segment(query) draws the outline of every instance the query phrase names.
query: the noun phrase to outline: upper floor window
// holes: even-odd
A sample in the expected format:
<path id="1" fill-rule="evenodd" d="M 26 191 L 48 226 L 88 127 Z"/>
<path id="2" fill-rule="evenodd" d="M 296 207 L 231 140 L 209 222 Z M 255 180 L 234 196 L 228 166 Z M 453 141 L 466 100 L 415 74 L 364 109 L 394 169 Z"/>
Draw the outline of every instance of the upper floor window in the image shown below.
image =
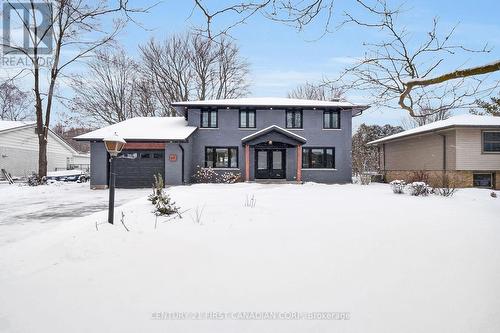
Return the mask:
<path id="1" fill-rule="evenodd" d="M 324 111 L 323 116 L 323 128 L 326 129 L 339 129 L 340 127 L 340 112 L 338 111 Z"/>
<path id="2" fill-rule="evenodd" d="M 201 113 L 201 118 L 200 127 L 205 128 L 217 128 L 218 126 L 218 111 L 216 110 L 202 110 Z"/>
<path id="3" fill-rule="evenodd" d="M 205 147 L 205 167 L 216 168 L 238 168 L 238 147 Z"/>
<path id="4" fill-rule="evenodd" d="M 302 155 L 302 168 L 322 168 L 335 169 L 335 148 L 331 147 L 332 148 L 303 148 Z"/>
<path id="5" fill-rule="evenodd" d="M 500 131 L 489 131 L 491 132 L 484 131 L 483 134 L 483 152 L 487 152 L 500 153 Z"/>
<path id="6" fill-rule="evenodd" d="M 256 111 L 254 110 L 240 110 L 239 113 L 239 127 L 242 128 L 255 128 L 256 126 Z"/>
<path id="7" fill-rule="evenodd" d="M 287 110 L 286 113 L 286 127 L 289 128 L 302 128 L 303 124 L 302 117 L 302 110 Z"/>

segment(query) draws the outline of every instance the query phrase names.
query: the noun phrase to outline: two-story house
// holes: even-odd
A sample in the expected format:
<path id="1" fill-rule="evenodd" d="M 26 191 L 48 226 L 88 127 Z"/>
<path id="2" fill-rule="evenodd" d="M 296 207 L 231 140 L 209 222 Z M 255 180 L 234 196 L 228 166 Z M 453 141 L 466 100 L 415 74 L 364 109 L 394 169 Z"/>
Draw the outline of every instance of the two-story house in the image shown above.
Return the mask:
<path id="1" fill-rule="evenodd" d="M 198 168 L 211 168 L 217 172 L 238 172 L 244 181 L 251 181 L 261 179 L 282 179 L 292 181 L 311 181 L 329 183 L 347 183 L 351 181 L 351 155 L 352 117 L 361 114 L 368 106 L 358 105 L 343 101 L 324 101 L 281 98 L 243 98 L 237 99 L 194 101 L 172 103 L 180 117 L 143 117 L 133 118 L 80 136 L 75 139 L 91 141 L 91 187 L 104 189 L 108 183 L 108 157 L 102 139 L 116 132 L 128 142 L 116 160 L 116 187 L 150 187 L 155 173 L 162 173 L 166 185 L 175 185 L 189 183 Z"/>

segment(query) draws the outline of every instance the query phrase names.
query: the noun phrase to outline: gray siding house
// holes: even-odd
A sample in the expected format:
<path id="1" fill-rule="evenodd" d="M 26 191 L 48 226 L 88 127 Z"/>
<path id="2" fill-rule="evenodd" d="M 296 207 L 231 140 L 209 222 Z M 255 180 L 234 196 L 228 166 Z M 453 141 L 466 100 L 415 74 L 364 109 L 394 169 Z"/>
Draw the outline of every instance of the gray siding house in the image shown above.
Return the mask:
<path id="1" fill-rule="evenodd" d="M 328 183 L 347 183 L 351 181 L 351 155 L 352 117 L 360 114 L 369 107 L 342 101 L 323 101 L 280 98 L 243 98 L 239 99 L 213 100 L 171 103 L 176 109 L 179 117 L 160 118 L 156 117 L 134 118 L 76 137 L 91 142 L 91 188 L 105 188 L 108 183 L 108 158 L 102 139 L 115 132 L 128 142 L 116 161 L 116 187 L 150 187 L 155 173 L 161 173 L 164 177 L 166 186 L 190 183 L 195 172 L 200 168 L 211 168 L 218 173 L 239 173 L 244 181 L 264 179 L 282 179 L 292 181 L 310 181 Z"/>

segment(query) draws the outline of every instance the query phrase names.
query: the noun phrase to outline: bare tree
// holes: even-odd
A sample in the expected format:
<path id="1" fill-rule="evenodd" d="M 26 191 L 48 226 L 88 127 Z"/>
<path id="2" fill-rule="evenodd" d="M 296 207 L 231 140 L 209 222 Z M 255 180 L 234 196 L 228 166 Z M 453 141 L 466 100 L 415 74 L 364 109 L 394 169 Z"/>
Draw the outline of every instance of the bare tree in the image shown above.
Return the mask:
<path id="1" fill-rule="evenodd" d="M 5 120 L 20 121 L 32 118 L 32 109 L 33 100 L 29 92 L 22 90 L 11 81 L 6 81 L 0 84 L 0 120 Z"/>
<path id="2" fill-rule="evenodd" d="M 89 132 L 93 130 L 92 128 L 67 126 L 64 122 L 59 122 L 51 129 L 61 137 L 71 146 L 76 150 L 80 152 L 86 153 L 90 152 L 90 143 L 82 141 L 77 141 L 72 138 Z"/>
<path id="3" fill-rule="evenodd" d="M 451 110 L 447 109 L 441 110 L 437 112 L 431 109 L 425 109 L 420 111 L 421 116 L 417 117 L 413 117 L 408 113 L 407 118 L 402 121 L 402 125 L 404 129 L 409 129 L 421 126 L 432 123 L 438 121 L 447 119 L 452 116 Z"/>
<path id="4" fill-rule="evenodd" d="M 288 98 L 306 99 L 313 100 L 338 101 L 344 96 L 344 91 L 340 88 L 331 85 L 319 84 L 313 84 L 306 82 L 306 83 L 298 86 L 292 90 L 287 94 Z"/>
<path id="5" fill-rule="evenodd" d="M 108 51 L 101 51 L 96 53 L 95 58 L 88 63 L 89 70 L 85 74 L 75 78 L 73 86 L 75 92 L 75 96 L 72 102 L 72 110 L 92 119 L 97 124 L 113 124 L 130 118 L 134 116 L 135 107 L 134 102 L 135 88 L 135 84 L 137 76 L 136 67 L 136 63 L 123 52 L 119 51 L 113 54 Z"/>
<path id="6" fill-rule="evenodd" d="M 167 114 L 172 114 L 176 111 L 170 107 L 170 103 L 176 101 L 184 101 L 194 98 L 202 100 L 208 99 L 235 98 L 248 94 L 248 77 L 249 65 L 240 55 L 238 47 L 232 42 L 223 38 L 216 40 L 209 39 L 197 34 L 188 33 L 181 35 L 175 35 L 161 42 L 152 39 L 147 43 L 140 47 L 143 67 L 143 76 L 152 78 L 152 92 Z"/>
<path id="7" fill-rule="evenodd" d="M 410 117 L 420 117 L 426 119 L 416 122 L 427 122 L 433 119 L 441 119 L 447 116 L 452 109 L 467 108 L 474 104 L 474 100 L 482 94 L 489 93 L 497 87 L 497 83 L 485 86 L 484 80 L 479 79 L 476 75 L 499 69 L 497 65 L 489 65 L 485 68 L 460 70 L 443 75 L 435 76 L 444 63 L 458 53 L 482 53 L 489 52 L 487 46 L 478 50 L 474 50 L 452 41 L 456 26 L 444 34 L 440 32 L 438 19 L 434 17 L 432 25 L 427 33 L 421 36 L 416 36 L 398 23 L 398 16 L 403 13 L 401 7 L 390 9 L 385 0 L 370 1 L 356 0 L 369 15 L 367 20 L 357 18 L 349 13 L 345 13 L 346 19 L 343 24 L 353 23 L 361 27 L 380 31 L 385 36 L 378 42 L 365 42 L 367 49 L 365 56 L 344 71 L 341 77 L 345 88 L 362 91 L 372 95 L 375 103 L 392 108 L 402 108 L 410 113 Z M 474 79 L 465 79 L 473 75 Z"/>
<path id="8" fill-rule="evenodd" d="M 55 1 L 46 0 L 40 1 L 31 0 L 21 3 L 14 1 L 6 0 L 3 7 L 20 21 L 25 35 L 29 40 L 30 47 L 26 48 L 22 45 L 13 45 L 12 41 L 2 40 L 2 46 L 11 52 L 20 54 L 27 58 L 30 65 L 15 77 L 26 74 L 31 76 L 35 102 L 36 128 L 39 142 L 38 173 L 39 178 L 45 176 L 47 172 L 47 139 L 57 83 L 69 66 L 75 62 L 90 54 L 101 46 L 111 42 L 131 18 L 130 14 L 136 12 L 144 12 L 145 9 L 129 9 L 127 0 L 109 1 L 61 0 Z M 52 41 L 53 47 L 50 62 L 44 63 L 43 51 L 48 40 Z M 101 18 L 113 16 L 114 20 L 113 26 L 108 30 L 101 26 Z M 44 3 L 44 8 L 48 11 L 42 20 L 43 24 L 40 24 L 39 6 Z"/>
<path id="9" fill-rule="evenodd" d="M 361 27 L 379 30 L 387 34 L 385 39 L 378 43 L 368 42 L 366 56 L 353 66 L 347 69 L 342 77 L 347 81 L 346 87 L 370 92 L 378 104 L 406 110 L 413 117 L 423 117 L 429 119 L 429 114 L 423 110 L 432 110 L 431 113 L 438 113 L 453 109 L 470 107 L 479 96 L 490 93 L 498 84 L 484 86 L 484 80 L 477 77 L 500 70 L 500 61 L 469 68 L 462 68 L 439 75 L 437 73 L 447 59 L 459 52 L 473 53 L 478 52 L 488 52 L 487 47 L 479 50 L 470 49 L 460 44 L 453 44 L 452 39 L 456 27 L 443 34 L 438 30 L 438 19 L 434 18 L 432 27 L 421 41 L 416 43 L 417 47 L 411 47 L 416 37 L 405 28 L 397 25 L 397 18 L 403 11 L 401 7 L 390 9 L 385 0 L 355 0 L 356 4 L 367 12 L 373 20 L 358 19 L 349 13 L 345 13 L 347 19 L 339 25 L 354 23 Z M 333 15 L 334 0 L 293 0 L 289 1 L 267 0 L 252 0 L 232 2 L 210 8 L 204 0 L 194 0 L 195 6 L 204 16 L 206 24 L 197 30 L 209 37 L 228 34 L 231 29 L 246 22 L 254 15 L 260 14 L 272 21 L 288 24 L 300 30 L 315 20 L 324 19 L 325 34 L 329 30 Z M 234 16 L 231 22 L 213 32 L 213 23 L 217 17 L 223 19 L 229 15 Z"/>
<path id="10" fill-rule="evenodd" d="M 290 0 L 286 1 L 276 0 L 251 0 L 222 2 L 218 2 L 218 6 L 211 3 L 210 9 L 206 0 L 194 0 L 195 5 L 193 11 L 196 9 L 201 12 L 205 19 L 205 25 L 197 28 L 197 32 L 211 39 L 224 35 L 228 35 L 232 29 L 239 25 L 246 23 L 253 16 L 259 14 L 272 21 L 288 25 L 300 30 L 315 20 L 322 20 L 324 25 L 324 33 L 328 33 L 331 24 L 335 0 Z M 213 30 L 213 24 L 216 18 L 223 20 L 232 15 L 233 16 L 226 25 L 216 31 Z"/>

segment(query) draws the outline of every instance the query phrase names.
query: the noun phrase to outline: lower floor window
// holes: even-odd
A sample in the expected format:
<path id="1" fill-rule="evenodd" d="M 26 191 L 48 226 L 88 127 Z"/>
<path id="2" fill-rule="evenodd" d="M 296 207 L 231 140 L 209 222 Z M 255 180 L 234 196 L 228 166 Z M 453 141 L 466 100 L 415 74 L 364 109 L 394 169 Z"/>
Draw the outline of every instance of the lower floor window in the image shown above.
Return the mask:
<path id="1" fill-rule="evenodd" d="M 319 148 L 303 148 L 302 155 L 302 168 L 327 168 L 331 169 L 335 168 L 335 148 L 331 147 L 326 148 L 322 148 L 318 147 Z"/>
<path id="2" fill-rule="evenodd" d="M 491 173 L 474 173 L 473 176 L 473 186 L 476 187 L 482 187 L 491 188 L 493 183 L 493 178 Z"/>
<path id="3" fill-rule="evenodd" d="M 205 147 L 205 167 L 218 168 L 238 168 L 238 151 L 237 147 Z"/>

